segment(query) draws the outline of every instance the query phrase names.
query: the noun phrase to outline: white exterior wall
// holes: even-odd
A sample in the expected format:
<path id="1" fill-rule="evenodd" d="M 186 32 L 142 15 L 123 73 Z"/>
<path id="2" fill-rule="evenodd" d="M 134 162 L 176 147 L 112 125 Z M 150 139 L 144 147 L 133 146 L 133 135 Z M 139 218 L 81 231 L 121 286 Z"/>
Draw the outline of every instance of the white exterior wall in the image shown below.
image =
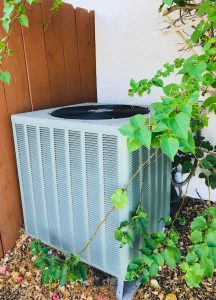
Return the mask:
<path id="1" fill-rule="evenodd" d="M 158 101 L 162 91 L 158 88 L 154 88 L 151 95 L 146 95 L 142 98 L 137 97 L 131 98 L 127 95 L 129 84 L 131 78 L 138 80 L 145 78 L 150 78 L 166 62 L 171 62 L 178 54 L 179 43 L 183 42 L 180 36 L 175 33 L 162 33 L 160 29 L 166 26 L 162 23 L 162 19 L 158 12 L 158 8 L 161 2 L 160 0 L 111 0 L 107 1 L 103 0 L 66 0 L 66 2 L 71 3 L 75 6 L 79 6 L 89 9 L 94 9 L 96 14 L 96 51 L 97 73 L 97 80 L 98 102 L 105 103 L 148 104 L 153 101 Z M 194 178 L 190 186 L 189 193 L 191 196 L 198 197 L 195 191 L 197 188 L 201 197 L 207 199 L 208 192 L 202 179 Z M 212 142 L 216 142 L 214 126 L 215 122 L 215 116 L 213 116 L 208 129 L 205 133 Z M 212 192 L 212 199 L 216 199 L 216 192 Z"/>

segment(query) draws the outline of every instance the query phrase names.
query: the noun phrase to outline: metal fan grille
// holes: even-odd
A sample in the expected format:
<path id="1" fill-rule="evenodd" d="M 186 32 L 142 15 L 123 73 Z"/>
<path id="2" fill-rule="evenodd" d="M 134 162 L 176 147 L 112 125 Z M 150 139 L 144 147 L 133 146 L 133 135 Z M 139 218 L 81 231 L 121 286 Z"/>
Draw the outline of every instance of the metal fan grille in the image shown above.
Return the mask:
<path id="1" fill-rule="evenodd" d="M 74 106 L 58 109 L 52 112 L 51 115 L 58 118 L 69 119 L 100 120 L 107 119 L 111 119 L 128 118 L 138 114 L 147 114 L 150 112 L 148 107 L 144 107 L 127 105 L 88 105 L 86 106 Z"/>

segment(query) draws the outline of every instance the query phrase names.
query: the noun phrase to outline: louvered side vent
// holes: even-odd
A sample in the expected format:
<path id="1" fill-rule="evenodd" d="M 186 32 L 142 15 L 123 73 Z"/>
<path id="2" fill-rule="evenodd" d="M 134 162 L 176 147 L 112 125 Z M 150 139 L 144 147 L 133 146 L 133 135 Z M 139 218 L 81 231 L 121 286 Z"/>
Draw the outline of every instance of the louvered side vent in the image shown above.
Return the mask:
<path id="1" fill-rule="evenodd" d="M 19 174 L 19 178 L 21 183 L 20 187 L 22 198 L 22 203 L 24 215 L 25 226 L 27 233 L 32 236 L 36 237 L 38 236 L 36 215 L 35 212 L 35 204 L 33 194 L 31 179 L 30 172 L 28 154 L 29 156 L 29 151 L 27 142 L 27 138 L 26 129 L 24 125 L 20 124 L 16 124 L 15 127 L 16 140 L 17 150 L 17 159 Z"/>
<path id="2" fill-rule="evenodd" d="M 87 206 L 88 214 L 87 218 L 88 222 L 89 236 L 92 236 L 95 230 L 96 226 L 100 223 L 103 218 L 104 212 L 102 209 L 103 200 L 103 196 L 100 192 L 100 176 L 99 171 L 100 167 L 99 154 L 99 139 L 98 134 L 94 133 L 85 133 L 85 153 L 86 175 L 86 184 Z M 96 266 L 99 265 L 103 266 L 103 241 L 102 230 L 100 230 L 93 241 L 90 246 L 90 259 L 92 264 Z"/>
<path id="3" fill-rule="evenodd" d="M 41 163 L 40 150 L 40 143 L 37 132 L 37 127 L 33 126 L 27 125 L 27 138 L 29 153 L 29 164 L 31 176 L 31 181 L 34 201 L 37 226 L 38 237 L 45 242 L 49 244 L 49 233 L 48 229 L 47 210 L 46 202 L 43 183 L 43 176 Z"/>
<path id="4" fill-rule="evenodd" d="M 112 204 L 110 198 L 114 190 L 119 189 L 119 180 L 118 176 L 119 172 L 118 159 L 118 139 L 116 136 L 108 135 L 103 135 L 103 143 L 102 147 L 103 151 L 103 162 L 104 196 L 104 208 L 106 214 L 112 208 Z M 117 210 L 110 215 L 105 225 L 106 247 L 106 259 L 107 269 L 113 274 L 119 274 L 120 270 L 119 271 L 120 265 L 120 257 L 119 244 L 114 238 L 114 232 L 120 224 L 120 220 L 119 211 Z"/>
<path id="5" fill-rule="evenodd" d="M 131 170 L 130 173 L 132 177 L 136 173 L 137 173 L 131 185 L 131 192 L 133 207 L 133 211 L 141 200 L 142 206 L 147 213 L 150 221 L 149 226 L 150 231 L 154 232 L 160 230 L 162 227 L 161 218 L 169 215 L 170 180 L 170 176 L 171 162 L 161 151 L 149 150 L 143 147 L 139 150 L 134 152 L 130 155 L 130 166 Z"/>
<path id="6" fill-rule="evenodd" d="M 70 129 L 69 134 L 69 149 L 70 181 L 70 185 L 72 201 L 72 211 L 71 220 L 73 220 L 73 226 L 74 234 L 73 245 L 74 253 L 77 253 L 81 251 L 89 237 L 88 229 L 86 223 L 85 210 L 86 210 L 85 187 L 85 182 L 84 178 L 85 174 L 85 170 L 83 170 L 83 166 L 82 159 L 83 161 L 82 137 L 80 132 L 76 131 L 71 131 Z M 88 260 L 86 251 L 82 256 L 83 259 Z M 82 234 L 77 234 L 81 230 Z"/>

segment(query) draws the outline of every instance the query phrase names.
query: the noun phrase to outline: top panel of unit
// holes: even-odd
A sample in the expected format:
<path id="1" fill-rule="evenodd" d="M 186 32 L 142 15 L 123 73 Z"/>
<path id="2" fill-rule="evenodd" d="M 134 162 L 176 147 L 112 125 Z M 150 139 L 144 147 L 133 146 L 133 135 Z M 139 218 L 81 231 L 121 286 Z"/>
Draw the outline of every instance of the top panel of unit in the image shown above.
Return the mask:
<path id="1" fill-rule="evenodd" d="M 47 109 L 31 112 L 23 113 L 12 116 L 12 122 L 17 123 L 36 124 L 34 125 L 47 126 L 61 127 L 68 128 L 74 128 L 78 127 L 80 129 L 87 126 L 89 127 L 96 127 L 100 126 L 107 127 L 118 128 L 128 122 L 128 118 L 134 115 L 139 114 L 149 114 L 149 107 L 136 106 L 126 105 L 106 105 L 89 103 L 81 104 L 57 108 L 53 108 Z"/>

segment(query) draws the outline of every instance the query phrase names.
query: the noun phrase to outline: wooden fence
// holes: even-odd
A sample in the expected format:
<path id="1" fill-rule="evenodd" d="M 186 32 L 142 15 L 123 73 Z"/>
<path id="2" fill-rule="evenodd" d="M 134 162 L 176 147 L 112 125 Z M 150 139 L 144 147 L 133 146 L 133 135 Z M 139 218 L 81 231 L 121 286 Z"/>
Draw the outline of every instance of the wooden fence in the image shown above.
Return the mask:
<path id="1" fill-rule="evenodd" d="M 80 8 L 74 9 L 70 4 L 64 4 L 59 11 L 55 13 L 50 17 L 50 9 L 52 1 L 44 0 L 27 11 L 29 19 L 29 29 L 22 28 L 19 24 L 15 24 L 10 39 L 10 46 L 14 51 L 14 55 L 4 61 L 4 69 L 11 71 L 12 78 L 10 86 L 3 85 L 0 81 L 0 179 L 0 258 L 7 251 L 13 247 L 17 238 L 19 228 L 22 223 L 22 216 L 13 142 L 10 118 L 12 114 L 51 107 L 66 105 L 83 102 L 95 102 L 97 97 L 96 92 L 96 74 L 95 51 L 94 20 L 94 12 L 89 12 Z M 0 39 L 4 34 L 2 27 L 0 30 Z M 43 24 L 48 22 L 48 27 L 44 29 Z"/>

